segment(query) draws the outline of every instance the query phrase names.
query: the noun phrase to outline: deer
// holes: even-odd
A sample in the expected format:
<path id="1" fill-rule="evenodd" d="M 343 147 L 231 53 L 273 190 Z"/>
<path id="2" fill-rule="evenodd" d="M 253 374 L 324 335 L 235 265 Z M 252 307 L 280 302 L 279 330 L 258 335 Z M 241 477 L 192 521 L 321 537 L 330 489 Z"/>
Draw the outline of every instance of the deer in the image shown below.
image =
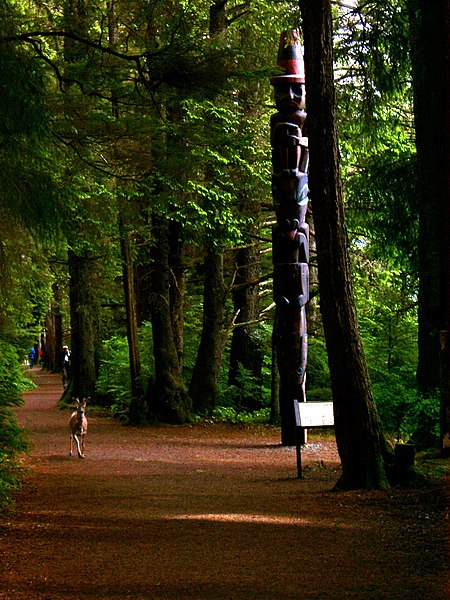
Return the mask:
<path id="1" fill-rule="evenodd" d="M 85 414 L 86 412 L 86 404 L 89 398 L 81 400 L 76 399 L 76 409 L 72 414 L 69 421 L 70 439 L 70 456 L 72 456 L 73 442 L 74 440 L 77 446 L 78 458 L 83 459 L 85 458 L 84 451 L 84 440 L 87 430 L 88 422 Z"/>

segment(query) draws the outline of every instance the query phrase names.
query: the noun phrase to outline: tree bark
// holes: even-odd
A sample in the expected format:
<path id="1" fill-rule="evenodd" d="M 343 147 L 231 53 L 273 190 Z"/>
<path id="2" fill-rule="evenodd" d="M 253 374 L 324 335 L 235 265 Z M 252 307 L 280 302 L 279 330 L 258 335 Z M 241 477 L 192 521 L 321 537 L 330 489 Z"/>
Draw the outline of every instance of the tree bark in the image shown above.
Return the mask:
<path id="1" fill-rule="evenodd" d="M 71 359 L 70 378 L 61 400 L 71 400 L 72 396 L 81 399 L 90 397 L 95 394 L 95 385 L 97 373 L 95 358 L 98 341 L 97 330 L 98 316 L 95 285 L 96 270 L 94 266 L 94 258 L 90 252 L 79 253 L 75 250 L 77 238 L 83 232 L 74 230 L 68 236 L 69 247 L 68 254 L 70 317 L 71 333 Z M 66 29 L 80 36 L 86 36 L 88 26 L 85 0 L 65 0 L 64 5 L 64 20 Z M 85 53 L 83 46 L 66 37 L 64 41 L 64 54 L 65 68 L 84 59 Z M 67 90 L 73 85 L 68 81 L 64 83 Z"/>
<path id="2" fill-rule="evenodd" d="M 450 120 L 449 112 L 450 90 L 449 54 L 450 42 L 450 12 L 448 0 L 408 0 L 411 31 L 411 53 L 413 72 L 414 106 L 418 171 L 420 175 L 418 182 L 419 208 L 419 330 L 417 382 L 420 390 L 426 395 L 437 390 L 441 390 L 441 448 L 448 456 L 450 443 L 450 375 L 448 347 L 450 324 Z"/>
<path id="3" fill-rule="evenodd" d="M 225 306 L 224 308 L 226 290 L 223 275 L 223 254 L 210 250 L 205 259 L 203 325 L 200 343 L 194 368 L 189 388 L 189 394 L 192 399 L 195 410 L 201 413 L 208 413 L 214 408 L 217 395 L 218 379 L 223 357 L 225 337 L 224 325 L 225 321 Z"/>
<path id="4" fill-rule="evenodd" d="M 237 314 L 232 334 L 229 365 L 228 384 L 240 388 L 240 408 L 251 411 L 261 408 L 261 398 L 263 351 L 261 341 L 258 333 L 260 278 L 260 245 L 254 241 L 252 236 L 259 233 L 260 221 L 259 187 L 255 186 L 253 190 L 243 190 L 238 196 L 239 205 L 238 210 L 241 216 L 247 218 L 245 237 L 247 245 L 238 250 L 235 255 L 235 263 L 236 275 L 232 291 L 234 307 L 234 314 Z M 238 101 L 242 111 L 241 122 L 255 122 L 263 117 L 262 112 L 263 99 L 260 87 L 251 80 L 238 88 Z M 251 71 L 254 67 L 254 48 L 258 45 L 257 33 L 250 27 L 242 23 L 239 30 L 239 42 L 243 55 L 240 60 L 241 68 Z M 243 394 L 245 386 L 240 385 L 238 375 L 240 365 L 254 378 L 256 385 L 252 386 L 253 392 L 247 395 Z M 254 157 L 250 152 L 244 156 L 251 163 Z"/>
<path id="5" fill-rule="evenodd" d="M 420 390 L 427 394 L 440 388 L 439 360 L 439 332 L 442 326 L 442 304 L 443 263 L 445 255 L 443 220 L 445 197 L 448 201 L 448 163 L 445 163 L 445 109 L 445 68 L 444 64 L 445 50 L 441 25 L 444 21 L 443 8 L 445 2 L 430 2 L 419 0 L 409 0 L 412 51 L 414 103 L 417 155 L 420 175 L 418 180 L 419 206 L 419 267 L 420 271 L 419 284 L 419 356 L 417 374 L 417 379 Z"/>
<path id="6" fill-rule="evenodd" d="M 69 249 L 68 257 L 70 284 L 71 345 L 71 379 L 62 398 L 67 399 L 74 397 L 81 399 L 94 396 L 97 373 L 95 359 L 98 338 L 96 325 L 98 321 L 97 296 L 94 280 L 96 276 L 95 259 L 87 253 L 80 257 Z"/>
<path id="7" fill-rule="evenodd" d="M 343 489 L 372 488 L 386 488 L 388 484 L 384 460 L 387 455 L 387 446 L 381 430 L 370 387 L 368 372 L 359 332 L 351 279 L 347 235 L 339 170 L 339 160 L 335 119 L 335 102 L 332 54 L 332 17 L 330 0 L 300 0 L 305 40 L 305 57 L 308 109 L 308 130 L 310 157 L 309 186 L 316 236 L 321 313 L 325 332 L 333 395 L 336 440 L 342 463 L 342 475 L 335 487 Z"/>
<path id="8" fill-rule="evenodd" d="M 131 255 L 130 240 L 127 233 L 124 228 L 122 219 L 119 217 L 119 225 L 122 260 L 123 285 L 126 309 L 127 335 L 129 354 L 130 370 L 131 400 L 129 410 L 129 419 L 131 423 L 138 424 L 144 423 L 146 419 L 146 408 L 141 371 L 140 355 L 138 343 L 138 334 L 135 295 L 134 282 L 134 268 Z"/>
<path id="9" fill-rule="evenodd" d="M 214 409 L 218 388 L 218 380 L 224 352 L 225 294 L 226 294 L 223 271 L 223 256 L 222 249 L 218 250 L 208 247 L 205 262 L 203 305 L 203 327 L 198 351 L 189 387 L 189 394 L 196 412 L 207 413 Z M 209 33 L 211 37 L 226 34 L 227 22 L 227 0 L 214 0 L 211 5 L 209 19 Z M 217 176 L 213 168 L 206 168 L 206 181 Z"/>
<path id="10" fill-rule="evenodd" d="M 184 385 L 178 353 L 174 338 L 171 320 L 170 301 L 170 289 L 172 277 L 169 265 L 169 225 L 165 216 L 159 217 L 154 213 L 153 220 L 154 240 L 152 250 L 153 261 L 152 286 L 153 305 L 152 316 L 152 323 L 155 369 L 155 378 L 151 409 L 156 420 L 160 420 L 164 422 L 181 424 L 187 422 L 190 417 L 191 404 Z"/>
<path id="11" fill-rule="evenodd" d="M 62 301 L 62 296 L 59 282 L 55 282 L 52 286 L 53 294 L 53 299 L 45 316 L 44 329 L 45 327 L 44 362 L 45 367 L 48 371 L 55 372 L 60 372 L 62 367 L 60 363 L 60 357 L 64 341 L 63 334 L 63 322 L 61 305 Z"/>
<path id="12" fill-rule="evenodd" d="M 169 266 L 172 279 L 169 291 L 170 295 L 170 307 L 172 327 L 176 349 L 180 365 L 182 368 L 183 361 L 184 339 L 184 322 L 185 270 L 184 263 L 185 249 L 183 241 L 180 238 L 181 227 L 179 223 L 172 221 L 169 224 Z"/>

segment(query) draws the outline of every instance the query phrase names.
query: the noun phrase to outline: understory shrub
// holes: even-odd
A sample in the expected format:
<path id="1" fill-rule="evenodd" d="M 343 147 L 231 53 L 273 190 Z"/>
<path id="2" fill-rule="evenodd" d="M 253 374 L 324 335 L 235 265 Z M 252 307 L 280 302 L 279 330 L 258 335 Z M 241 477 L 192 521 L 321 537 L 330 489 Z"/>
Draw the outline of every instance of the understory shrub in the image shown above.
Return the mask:
<path id="1" fill-rule="evenodd" d="M 131 400 L 130 375 L 130 369 L 127 338 L 123 337 L 117 337 L 115 336 L 103 342 L 100 358 L 100 365 L 99 376 L 96 383 L 96 403 L 110 408 L 113 414 L 126 414 Z"/>
<path id="2" fill-rule="evenodd" d="M 211 420 L 214 422 L 223 422 L 235 424 L 264 423 L 268 423 L 270 418 L 270 408 L 263 408 L 254 412 L 241 411 L 229 406 L 228 407 L 218 406 L 212 411 Z"/>
<path id="3" fill-rule="evenodd" d="M 25 435 L 24 429 L 18 425 L 13 408 L 22 405 L 22 392 L 33 387 L 32 382 L 25 377 L 22 371 L 20 358 L 14 346 L 10 343 L 0 339 L 0 509 L 12 501 L 12 492 L 19 488 L 23 477 L 22 456 L 28 447 Z"/>
<path id="4" fill-rule="evenodd" d="M 373 384 L 374 399 L 385 433 L 393 440 L 403 443 L 413 441 L 423 447 L 431 447 L 437 444 L 439 439 L 439 418 L 440 402 L 438 393 L 425 397 L 419 394 L 413 382 L 397 374 L 393 374 Z"/>
<path id="5" fill-rule="evenodd" d="M 129 355 L 127 337 L 114 336 L 108 340 L 104 341 L 101 352 L 99 376 L 96 383 L 96 403 L 110 408 L 112 414 L 127 421 L 131 397 L 131 389 Z M 141 371 L 145 390 L 145 385 L 151 378 L 153 372 L 152 363 L 152 339 L 150 323 L 144 323 L 141 327 L 139 335 L 139 344 L 141 363 Z"/>
<path id="6" fill-rule="evenodd" d="M 251 371 L 239 364 L 236 376 L 236 385 L 223 385 L 219 391 L 219 395 L 217 404 L 224 407 L 229 407 L 233 409 L 237 412 L 248 412 L 252 413 L 255 412 L 248 407 L 254 407 L 256 411 L 269 406 L 270 402 L 270 389 L 262 385 L 261 378 L 255 377 Z"/>

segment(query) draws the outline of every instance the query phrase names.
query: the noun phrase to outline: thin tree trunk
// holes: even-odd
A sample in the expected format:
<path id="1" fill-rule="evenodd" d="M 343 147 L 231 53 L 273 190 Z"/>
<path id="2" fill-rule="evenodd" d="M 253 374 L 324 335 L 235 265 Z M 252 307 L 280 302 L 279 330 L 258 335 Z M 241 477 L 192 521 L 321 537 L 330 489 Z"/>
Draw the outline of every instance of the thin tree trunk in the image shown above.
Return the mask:
<path id="1" fill-rule="evenodd" d="M 122 217 L 119 212 L 118 223 L 122 261 L 122 275 L 126 312 L 127 336 L 129 356 L 131 399 L 128 414 L 130 422 L 136 424 L 143 424 L 146 419 L 146 406 L 143 387 L 138 339 L 138 334 L 136 302 L 134 279 L 134 267 L 131 249 L 131 242 Z M 115 49 L 117 44 L 117 22 L 115 12 L 115 1 L 107 2 L 108 18 L 108 32 L 110 48 Z M 120 117 L 119 107 L 115 92 L 111 91 L 111 99 L 112 115 L 117 121 Z M 113 148 L 116 155 L 118 148 L 118 143 Z"/>
<path id="2" fill-rule="evenodd" d="M 146 409 L 141 371 L 140 355 L 138 341 L 138 334 L 135 297 L 134 280 L 134 271 L 130 248 L 130 241 L 127 233 L 124 229 L 122 219 L 119 219 L 119 225 L 122 260 L 123 283 L 127 320 L 127 334 L 129 354 L 130 369 L 131 399 L 129 410 L 129 419 L 131 423 L 138 424 L 144 423 L 146 419 Z"/>
<path id="3" fill-rule="evenodd" d="M 170 289 L 170 309 L 173 335 L 180 366 L 182 367 L 183 361 L 184 339 L 184 316 L 185 278 L 184 258 L 185 250 L 183 241 L 180 238 L 180 234 L 181 226 L 172 220 L 169 224 L 169 265 L 172 278 Z"/>
<path id="4" fill-rule="evenodd" d="M 387 447 L 381 430 L 370 387 L 369 377 L 359 332 L 351 279 L 347 233 L 345 221 L 339 167 L 339 160 L 335 119 L 335 106 L 332 53 L 332 20 L 330 0 L 300 0 L 305 42 L 305 53 L 310 159 L 309 184 L 316 236 L 320 297 L 320 304 L 327 346 L 334 403 L 336 440 L 342 463 L 342 475 L 336 486 L 343 489 L 362 488 L 384 488 L 388 486 L 384 459 L 387 454 Z"/>
<path id="5" fill-rule="evenodd" d="M 445 188 L 447 184 L 445 159 L 445 144 L 439 142 L 442 132 L 441 113 L 438 105 L 444 101 L 443 87 L 444 81 L 439 56 L 442 52 L 439 33 L 439 24 L 435 18 L 438 14 L 436 7 L 440 2 L 434 2 L 427 8 L 428 1 L 410 0 L 410 18 L 411 30 L 416 143 L 419 168 L 418 192 L 420 197 L 419 220 L 419 250 L 418 254 L 420 263 L 418 325 L 419 323 L 418 346 L 419 352 L 417 374 L 418 387 L 425 395 L 440 388 L 439 359 L 439 333 L 441 326 L 441 272 L 444 257 L 442 236 L 444 232 L 441 227 L 443 212 L 440 208 L 445 196 Z M 428 35 L 428 31 L 433 31 L 433 36 Z"/>
<path id="6" fill-rule="evenodd" d="M 228 384 L 239 386 L 238 375 L 240 365 L 247 370 L 261 385 L 263 355 L 261 345 L 256 334 L 256 326 L 259 316 L 259 287 L 258 283 L 259 275 L 259 251 L 254 245 L 239 250 L 236 255 L 236 267 L 237 273 L 233 290 L 234 312 L 238 314 L 236 321 L 236 326 L 233 331 L 230 353 L 230 365 L 228 379 Z M 254 394 L 250 397 L 241 397 L 241 407 L 246 410 L 254 410 L 261 407 L 261 398 Z"/>

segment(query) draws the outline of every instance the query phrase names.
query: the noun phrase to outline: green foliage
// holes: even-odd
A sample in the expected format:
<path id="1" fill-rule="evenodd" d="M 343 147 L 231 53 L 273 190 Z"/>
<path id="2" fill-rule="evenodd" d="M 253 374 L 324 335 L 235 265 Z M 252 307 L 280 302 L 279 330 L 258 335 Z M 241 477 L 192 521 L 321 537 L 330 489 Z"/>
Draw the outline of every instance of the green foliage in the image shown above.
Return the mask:
<path id="1" fill-rule="evenodd" d="M 152 244 L 151 212 L 166 215 L 180 224 L 182 242 L 187 242 L 186 331 L 183 372 L 188 380 L 195 361 L 202 324 L 201 271 L 199 267 L 205 247 L 222 249 L 264 238 L 271 236 L 260 223 L 260 207 L 270 202 L 269 111 L 274 110 L 269 74 L 274 71 L 280 30 L 300 23 L 298 3 L 255 0 L 246 7 L 230 2 L 228 29 L 216 36 L 208 35 L 210 0 L 114 2 L 117 31 L 115 47 L 124 57 L 111 55 L 104 11 L 99 3 L 87 3 L 82 20 L 75 14 L 67 21 L 62 5 L 46 10 L 39 2 L 0 4 L 0 284 L 0 334 L 24 350 L 36 338 L 55 278 L 47 267 L 45 257 L 66 256 L 40 244 L 44 236 L 65 233 L 75 254 L 93 253 L 100 329 L 104 339 L 97 390 L 99 399 L 116 415 L 126 419 L 130 401 L 128 350 L 123 333 L 123 301 L 116 225 L 118 213 L 142 248 Z M 434 400 L 416 397 L 413 378 L 417 359 L 417 255 L 418 215 L 410 77 L 408 20 L 404 0 L 366 0 L 335 8 L 338 117 L 348 220 L 353 237 L 353 271 L 360 324 L 378 409 L 387 431 L 406 439 L 426 421 L 434 431 Z M 270 331 L 264 335 L 265 363 L 262 384 L 241 368 L 238 387 L 227 387 L 227 358 L 221 373 L 217 417 L 236 422 L 253 418 L 241 410 L 245 397 L 261 399 L 261 419 L 268 409 L 270 394 Z M 308 343 L 307 400 L 331 400 L 326 348 L 322 336 L 313 331 Z M 79 28 L 90 46 L 56 36 L 35 36 L 33 40 L 4 43 L 1 38 L 32 30 L 52 32 Z M 144 381 L 153 377 L 151 327 L 144 325 L 139 333 Z M 273 269 L 269 260 L 264 271 Z"/>
<path id="2" fill-rule="evenodd" d="M 243 108 L 237 103 L 223 100 L 219 103 L 206 99 L 189 99 L 179 103 L 178 113 L 183 115 L 181 122 L 174 123 L 175 132 L 184 140 L 184 148 L 174 141 L 167 145 L 167 156 L 160 166 L 161 190 L 158 195 L 158 203 L 162 210 L 170 205 L 174 219 L 183 224 L 183 237 L 195 244 L 219 249 L 242 242 L 242 236 L 249 218 L 240 213 L 240 202 L 243 191 L 243 183 L 253 178 L 252 195 L 256 201 L 261 194 L 262 184 L 260 180 L 263 173 L 267 174 L 259 144 L 254 142 L 260 130 L 251 119 L 244 120 Z M 181 173 L 178 167 L 183 151 L 183 169 Z"/>
<path id="3" fill-rule="evenodd" d="M 11 344 L 0 339 L 0 509 L 12 500 L 11 495 L 14 490 L 18 489 L 23 475 L 23 470 L 21 464 L 21 456 L 28 448 L 23 429 L 17 423 L 16 418 L 12 409 L 22 404 L 22 392 L 31 386 L 30 382 L 24 378 L 20 364 L 20 358 L 17 351 Z"/>
<path id="4" fill-rule="evenodd" d="M 413 414 L 411 418 L 414 418 L 415 424 L 414 432 L 411 437 L 412 440 L 418 449 L 435 447 L 439 447 L 440 433 L 440 417 L 441 403 L 440 394 L 437 389 L 434 393 L 426 395 L 416 393 L 417 401 L 413 407 Z"/>
<path id="5" fill-rule="evenodd" d="M 96 384 L 96 402 L 102 405 L 109 406 L 113 415 L 126 418 L 131 400 L 131 396 L 129 364 L 128 346 L 126 338 L 114 336 L 103 342 L 100 358 L 100 365 L 99 374 Z"/>
<path id="6" fill-rule="evenodd" d="M 243 406 L 247 406 L 249 404 L 267 406 L 271 397 L 267 395 L 271 390 L 262 389 L 261 382 L 254 376 L 250 370 L 246 369 L 239 363 L 236 378 L 236 385 L 228 386 L 219 393 L 218 403 L 226 407 L 230 407 L 240 412 Z"/>
<path id="7" fill-rule="evenodd" d="M 396 138 L 404 139 L 406 133 L 410 132 L 412 120 L 411 66 L 409 56 L 409 26 L 407 9 L 405 0 L 369 1 L 357 2 L 355 7 L 342 7 L 340 18 L 337 22 L 337 30 L 335 50 L 339 110 L 338 115 L 344 163 L 353 166 L 359 162 L 358 157 L 376 153 L 397 143 Z"/>
<path id="8" fill-rule="evenodd" d="M 417 366 L 417 310 L 419 217 L 420 209 L 416 187 L 418 178 L 415 151 L 411 74 L 408 2 L 404 0 L 363 1 L 339 8 L 338 33 L 336 43 L 338 116 L 347 218 L 352 237 L 352 259 L 354 286 L 358 308 L 359 323 L 372 382 L 375 401 L 385 430 L 394 439 L 406 441 L 419 435 L 423 439 L 423 428 L 429 429 L 430 439 L 436 441 L 437 424 L 436 401 L 418 396 L 415 375 Z"/>
<path id="9" fill-rule="evenodd" d="M 374 382 L 385 378 L 386 374 L 400 370 L 414 373 L 417 362 L 417 302 L 415 296 L 415 288 L 411 288 L 411 279 L 407 273 L 393 267 L 386 261 L 370 260 L 370 246 L 360 247 L 359 254 L 354 254 L 354 277 L 356 284 L 356 295 L 360 328 L 371 373 L 371 377 Z"/>
<path id="10" fill-rule="evenodd" d="M 424 401 L 417 393 L 415 374 L 417 363 L 417 306 L 415 278 L 406 271 L 395 266 L 399 261 L 389 259 L 389 252 L 385 252 L 384 259 L 375 258 L 379 255 L 378 247 L 374 249 L 371 243 L 359 240 L 354 246 L 353 255 L 353 274 L 355 285 L 355 295 L 358 307 L 359 324 L 371 379 L 375 403 L 385 432 L 392 439 L 408 441 L 419 427 L 419 417 Z"/>
<path id="11" fill-rule="evenodd" d="M 390 439 L 402 442 L 414 441 L 421 447 L 428 447 L 437 446 L 439 439 L 439 399 L 438 394 L 426 397 L 419 394 L 413 382 L 409 382 L 400 375 L 390 375 L 385 380 L 373 384 L 374 399 L 385 431 Z"/>
<path id="12" fill-rule="evenodd" d="M 50 271 L 45 255 L 46 251 L 45 247 L 25 230 L 16 225 L 13 236 L 9 227 L 13 227 L 7 218 L 0 225 L 0 232 L 7 235 L 0 245 L 0 336 L 11 341 L 26 352 L 29 346 L 35 343 L 41 330 L 42 322 L 52 296 L 52 290 L 53 276 Z"/>
<path id="13" fill-rule="evenodd" d="M 330 402 L 333 400 L 331 387 L 324 387 L 322 388 L 313 388 L 308 391 L 306 395 L 307 401 L 314 402 Z"/>
<path id="14" fill-rule="evenodd" d="M 420 210 L 415 183 L 417 178 L 415 154 L 409 140 L 404 140 L 402 148 L 389 150 L 369 157 L 360 163 L 359 167 L 346 180 L 346 195 L 349 208 L 347 212 L 350 226 L 356 236 L 370 240 L 372 254 L 390 258 L 412 270 L 417 268 L 418 219 Z"/>
<path id="15" fill-rule="evenodd" d="M 61 201 L 64 191 L 58 187 L 53 176 L 55 168 L 55 158 L 53 145 L 49 133 L 47 116 L 44 103 L 44 80 L 41 65 L 33 58 L 22 50 L 12 46 L 2 44 L 0 55 L 0 169 L 2 174 L 0 185 L 1 212 L 7 214 L 10 219 L 23 224 L 28 228 L 39 232 L 41 236 L 53 237 L 61 221 Z"/>
<path id="16" fill-rule="evenodd" d="M 241 424 L 260 423 L 265 424 L 269 423 L 270 417 L 270 408 L 263 408 L 259 410 L 251 412 L 244 411 L 240 411 L 230 406 L 217 406 L 213 411 L 210 419 L 214 422 L 223 422 L 235 424 Z"/>
<path id="17" fill-rule="evenodd" d="M 330 390 L 330 379 L 327 354 L 325 342 L 323 338 L 318 336 L 310 336 L 308 339 L 308 363 L 306 381 L 308 399 L 311 399 L 311 394 L 317 394 L 322 396 L 327 395 L 326 390 Z M 327 393 L 329 397 L 330 392 Z"/>
<path id="18" fill-rule="evenodd" d="M 131 399 L 131 389 L 128 344 L 126 337 L 114 336 L 103 342 L 100 358 L 100 370 L 96 385 L 96 402 L 101 405 L 110 407 L 112 415 L 127 421 Z M 143 323 L 140 332 L 140 351 L 142 371 L 142 377 L 145 385 L 151 378 L 153 373 L 152 358 L 152 340 L 151 327 L 150 323 Z"/>

